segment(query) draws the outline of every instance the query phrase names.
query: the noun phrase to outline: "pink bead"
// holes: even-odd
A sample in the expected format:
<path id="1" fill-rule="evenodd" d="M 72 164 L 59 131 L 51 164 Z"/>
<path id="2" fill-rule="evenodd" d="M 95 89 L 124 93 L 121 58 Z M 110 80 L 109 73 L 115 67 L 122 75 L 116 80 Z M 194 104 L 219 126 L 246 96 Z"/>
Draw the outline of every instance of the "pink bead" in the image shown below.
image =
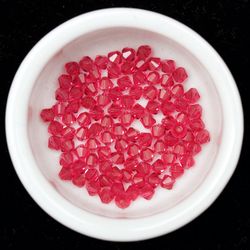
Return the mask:
<path id="1" fill-rule="evenodd" d="M 130 183 L 132 179 L 132 175 L 130 171 L 123 169 L 121 170 L 123 177 L 123 179 L 122 180 L 126 183 Z"/>
<path id="2" fill-rule="evenodd" d="M 54 105 L 53 105 L 52 109 L 55 115 L 56 116 L 60 116 L 64 114 L 66 107 L 67 106 L 63 103 L 59 102 L 57 103 Z"/>
<path id="3" fill-rule="evenodd" d="M 122 125 L 126 126 L 130 126 L 131 124 L 134 120 L 134 118 L 131 113 L 125 112 L 127 113 L 123 113 L 120 117 L 120 121 Z"/>
<path id="4" fill-rule="evenodd" d="M 61 102 L 65 102 L 68 101 L 69 94 L 68 90 L 60 88 L 58 88 L 55 93 L 55 99 Z"/>
<path id="5" fill-rule="evenodd" d="M 148 176 L 148 180 L 147 180 L 149 184 L 153 187 L 156 187 L 160 184 L 161 180 L 158 175 L 157 173 L 153 173 Z"/>
<path id="6" fill-rule="evenodd" d="M 121 101 L 122 107 L 127 108 L 125 109 L 130 109 L 134 104 L 135 100 L 128 95 L 125 95 L 121 97 Z"/>
<path id="7" fill-rule="evenodd" d="M 119 87 L 123 90 L 130 88 L 132 86 L 132 82 L 128 76 L 123 76 L 117 80 L 117 83 Z"/>
<path id="8" fill-rule="evenodd" d="M 186 149 L 190 154 L 194 155 L 198 154 L 201 150 L 201 145 L 193 142 L 189 142 L 188 144 L 187 142 Z"/>
<path id="9" fill-rule="evenodd" d="M 79 64 L 82 70 L 85 70 L 83 71 L 88 72 L 92 70 L 93 68 L 93 61 L 90 57 L 86 56 L 84 57 L 83 57 L 81 61 L 80 60 Z"/>
<path id="10" fill-rule="evenodd" d="M 169 88 L 173 86 L 175 84 L 173 78 L 170 76 L 166 74 L 163 74 L 160 80 L 161 84 L 164 88 Z"/>
<path id="11" fill-rule="evenodd" d="M 139 131 L 131 127 L 127 130 L 126 135 L 126 139 L 131 142 L 136 142 L 140 134 Z"/>
<path id="12" fill-rule="evenodd" d="M 112 88 L 113 86 L 113 82 L 107 77 L 102 77 L 102 79 L 100 81 L 99 86 L 101 90 L 108 90 Z"/>
<path id="13" fill-rule="evenodd" d="M 179 177 L 184 173 L 184 169 L 183 168 L 179 163 L 176 163 L 170 166 L 170 171 L 171 175 L 174 179 Z"/>
<path id="14" fill-rule="evenodd" d="M 88 152 L 88 150 L 82 145 L 80 145 L 76 147 L 74 151 L 78 159 L 84 159 L 86 156 Z"/>
<path id="15" fill-rule="evenodd" d="M 127 61 L 133 61 L 135 58 L 135 50 L 132 48 L 126 48 L 128 47 L 122 49 L 122 58 Z"/>
<path id="16" fill-rule="evenodd" d="M 199 104 L 196 104 L 188 106 L 187 110 L 187 114 L 188 114 L 190 120 L 197 119 L 201 117 L 202 113 L 202 108 Z"/>
<path id="17" fill-rule="evenodd" d="M 81 188 L 82 187 L 85 185 L 86 180 L 85 179 L 85 175 L 83 174 L 79 176 L 72 179 L 72 183 L 76 186 Z"/>
<path id="18" fill-rule="evenodd" d="M 101 126 L 107 129 L 112 127 L 113 123 L 113 119 L 108 115 L 106 115 L 102 117 L 101 122 Z"/>
<path id="19" fill-rule="evenodd" d="M 176 121 L 179 123 L 187 125 L 189 122 L 187 114 L 182 112 L 183 113 L 178 113 L 176 117 Z"/>
<path id="20" fill-rule="evenodd" d="M 88 192 L 89 195 L 92 196 L 97 195 L 99 193 L 100 189 L 100 184 L 98 180 L 96 181 L 90 181 L 86 183 L 86 188 Z"/>
<path id="21" fill-rule="evenodd" d="M 63 139 L 67 139 L 72 140 L 75 136 L 75 132 L 76 132 L 74 128 L 70 127 L 64 127 L 61 134 L 63 138 Z"/>
<path id="22" fill-rule="evenodd" d="M 135 167 L 138 163 L 138 161 L 136 157 L 129 157 L 125 160 L 124 165 L 125 169 L 129 171 L 135 170 Z"/>
<path id="23" fill-rule="evenodd" d="M 160 74 L 156 71 L 152 71 L 154 72 L 150 72 L 147 76 L 147 79 L 148 83 L 153 84 L 158 84 L 160 80 Z"/>
<path id="24" fill-rule="evenodd" d="M 162 102 L 161 106 L 161 110 L 164 115 L 168 115 L 175 111 L 175 106 L 172 102 L 168 101 L 164 101 L 166 102 Z"/>
<path id="25" fill-rule="evenodd" d="M 141 133 L 138 138 L 138 143 L 140 146 L 140 147 L 144 146 L 146 147 L 150 147 L 152 142 L 152 138 L 153 140 L 151 133 Z"/>
<path id="26" fill-rule="evenodd" d="M 70 102 L 69 102 L 66 108 L 65 107 L 65 112 L 68 113 L 76 113 L 78 112 L 80 107 L 80 103 L 79 100 L 74 100 Z"/>
<path id="27" fill-rule="evenodd" d="M 160 104 L 159 102 L 155 101 L 148 101 L 147 106 L 146 104 L 146 109 L 152 114 L 157 114 L 159 112 Z"/>
<path id="28" fill-rule="evenodd" d="M 138 100 L 141 98 L 143 91 L 141 87 L 139 86 L 135 86 L 135 85 L 131 87 L 129 91 L 129 96 L 131 96 L 131 98 Z"/>
<path id="29" fill-rule="evenodd" d="M 94 168 L 89 168 L 91 169 L 87 169 L 85 175 L 86 180 L 89 181 L 97 181 L 98 177 L 98 173 L 96 169 Z"/>
<path id="30" fill-rule="evenodd" d="M 106 174 L 108 178 L 113 182 L 111 183 L 116 183 L 121 184 L 123 177 L 122 172 L 118 167 L 114 167 L 110 170 L 112 171 L 107 172 Z"/>
<path id="31" fill-rule="evenodd" d="M 184 96 L 185 100 L 186 100 L 190 103 L 194 103 L 198 101 L 200 98 L 199 92 L 198 92 L 196 88 L 191 88 L 186 92 L 185 92 Z"/>
<path id="32" fill-rule="evenodd" d="M 177 155 L 184 155 L 186 153 L 186 149 L 184 145 L 182 144 L 176 144 L 174 147 L 173 153 L 175 153 Z"/>
<path id="33" fill-rule="evenodd" d="M 40 112 L 40 116 L 44 122 L 49 122 L 54 120 L 55 114 L 52 108 L 47 108 L 49 109 L 44 109 Z"/>
<path id="34" fill-rule="evenodd" d="M 128 196 L 130 200 L 135 201 L 139 195 L 139 190 L 135 185 L 131 185 L 127 188 L 126 193 Z"/>
<path id="35" fill-rule="evenodd" d="M 120 87 L 115 87 L 109 90 L 109 96 L 111 100 L 115 101 L 120 100 L 120 99 L 122 95 L 122 91 Z"/>
<path id="36" fill-rule="evenodd" d="M 91 108 L 89 113 L 92 118 L 97 121 L 101 119 L 102 118 L 104 113 L 103 108 L 100 108 L 102 107 L 95 105 L 97 106 L 95 106 L 92 108 Z"/>
<path id="37" fill-rule="evenodd" d="M 78 100 L 82 98 L 83 94 L 82 88 L 80 87 L 73 87 L 70 89 L 69 96 L 69 101 Z"/>
<path id="38" fill-rule="evenodd" d="M 135 65 L 134 63 L 129 61 L 126 61 L 122 63 L 121 68 L 121 72 L 124 74 L 133 74 L 135 71 Z"/>
<path id="39" fill-rule="evenodd" d="M 187 169 L 193 166 L 194 166 L 195 162 L 193 157 L 189 155 L 185 155 L 180 158 L 180 162 L 183 168 Z"/>
<path id="40" fill-rule="evenodd" d="M 176 138 L 182 138 L 186 135 L 187 131 L 187 130 L 186 126 L 181 123 L 176 123 L 171 129 L 171 134 Z"/>
<path id="41" fill-rule="evenodd" d="M 97 97 L 97 103 L 99 106 L 103 106 L 103 107 L 108 105 L 110 102 L 110 100 L 108 96 L 103 94 L 99 95 Z"/>
<path id="42" fill-rule="evenodd" d="M 165 129 L 163 125 L 158 125 L 160 124 L 152 126 L 152 133 L 153 137 L 159 138 L 160 137 L 164 135 L 165 131 Z"/>
<path id="43" fill-rule="evenodd" d="M 161 157 L 164 163 L 167 164 L 171 164 L 175 162 L 176 161 L 176 157 L 175 154 L 169 152 L 167 153 L 163 153 Z"/>
<path id="44" fill-rule="evenodd" d="M 72 79 L 70 75 L 66 75 L 65 74 L 61 75 L 58 79 L 58 80 L 60 88 L 64 89 L 68 89 L 71 88 Z"/>
<path id="45" fill-rule="evenodd" d="M 89 109 L 96 105 L 96 103 L 95 99 L 89 96 L 85 96 L 84 98 L 83 96 L 82 102 L 82 106 L 87 109 Z"/>
<path id="46" fill-rule="evenodd" d="M 128 148 L 128 144 L 126 140 L 122 139 L 118 140 L 116 140 L 115 144 L 115 148 L 117 152 L 122 152 L 122 153 Z"/>
<path id="47" fill-rule="evenodd" d="M 187 104 L 186 100 L 182 97 L 175 99 L 174 104 L 176 111 L 181 112 L 186 112 L 188 107 L 188 102 Z"/>
<path id="48" fill-rule="evenodd" d="M 182 67 L 177 68 L 175 71 L 174 71 L 172 75 L 175 82 L 181 83 L 185 81 L 188 76 L 184 68 Z"/>
<path id="49" fill-rule="evenodd" d="M 122 124 L 118 123 L 117 123 L 113 125 L 113 130 L 112 130 L 114 135 L 116 136 L 120 136 L 120 137 L 125 134 L 126 130 L 124 126 Z"/>
<path id="50" fill-rule="evenodd" d="M 77 118 L 77 121 L 80 126 L 86 127 L 91 123 L 91 119 L 89 113 L 85 112 L 81 113 L 80 113 Z"/>
<path id="51" fill-rule="evenodd" d="M 108 58 L 110 62 L 119 64 L 120 62 L 121 64 L 121 52 L 117 51 L 113 51 L 113 52 L 108 53 Z"/>
<path id="52" fill-rule="evenodd" d="M 96 55 L 95 61 L 95 65 L 100 69 L 106 69 L 107 67 L 108 62 L 108 58 L 105 56 L 98 55 L 97 57 Z"/>
<path id="53" fill-rule="evenodd" d="M 161 187 L 166 189 L 170 189 L 168 190 L 172 189 L 173 186 L 175 182 L 175 180 L 172 176 L 166 175 L 165 174 L 161 182 Z"/>
<path id="54" fill-rule="evenodd" d="M 179 139 L 173 136 L 172 135 L 171 133 L 167 133 L 166 135 L 165 133 L 164 140 L 166 144 L 166 146 L 174 146 L 179 140 Z"/>
<path id="55" fill-rule="evenodd" d="M 91 149 L 89 150 L 94 150 L 98 148 L 100 144 L 100 143 L 97 139 L 91 138 L 87 140 L 86 144 L 86 148 Z"/>
<path id="56" fill-rule="evenodd" d="M 192 131 L 199 131 L 204 129 L 205 127 L 205 125 L 201 119 L 195 119 L 194 121 L 193 119 L 191 123 L 190 121 L 190 127 Z"/>
<path id="57" fill-rule="evenodd" d="M 132 107 L 131 112 L 131 113 L 135 118 L 139 119 L 142 118 L 143 114 L 144 116 L 145 111 L 144 106 L 143 108 L 140 104 L 136 104 Z"/>
<path id="58" fill-rule="evenodd" d="M 108 76 L 110 79 L 117 78 L 120 76 L 121 70 L 118 64 L 110 62 L 109 62 L 107 66 L 108 74 Z"/>
<path id="59" fill-rule="evenodd" d="M 194 140 L 194 136 L 192 132 L 188 131 L 185 137 L 182 138 L 183 141 L 188 142 L 193 142 Z"/>
<path id="60" fill-rule="evenodd" d="M 153 166 L 153 169 L 155 173 L 160 174 L 166 170 L 166 166 L 162 160 L 159 159 L 155 161 L 152 166 Z"/>
<path id="61" fill-rule="evenodd" d="M 111 190 L 111 191 L 114 196 L 118 196 L 117 195 L 124 192 L 125 191 L 124 187 L 122 183 L 114 183 L 113 185 L 112 183 Z"/>
<path id="62" fill-rule="evenodd" d="M 65 68 L 67 72 L 69 75 L 74 75 L 72 76 L 80 74 L 80 68 L 77 62 L 69 62 L 65 64 Z"/>
<path id="63" fill-rule="evenodd" d="M 68 126 L 73 124 L 76 120 L 76 118 L 73 114 L 69 113 L 67 113 L 63 115 L 62 118 L 62 122 L 66 125 Z"/>
<path id="64" fill-rule="evenodd" d="M 111 202 L 113 200 L 114 196 L 111 192 L 110 188 L 106 188 L 108 187 L 101 189 L 101 191 L 99 191 L 99 196 L 102 203 L 107 204 Z"/>
<path id="65" fill-rule="evenodd" d="M 153 187 L 151 185 L 147 184 L 140 189 L 140 194 L 144 199 L 149 200 L 152 198 L 155 192 Z"/>
<path id="66" fill-rule="evenodd" d="M 157 153 L 161 153 L 166 151 L 166 146 L 163 140 L 157 140 L 154 145 L 154 151 Z"/>
<path id="67" fill-rule="evenodd" d="M 86 164 L 84 164 L 86 163 L 80 160 L 76 160 L 78 161 L 74 161 L 70 166 L 71 174 L 73 179 L 80 177 L 83 173 L 84 174 L 87 168 Z"/>
<path id="68" fill-rule="evenodd" d="M 144 115 L 140 120 L 144 127 L 147 128 L 151 128 L 156 122 L 152 115 L 149 113 L 145 113 Z"/>
<path id="69" fill-rule="evenodd" d="M 124 155 L 121 153 L 117 152 L 113 152 L 112 154 L 111 152 L 110 160 L 115 164 L 123 164 L 124 162 Z"/>
<path id="70" fill-rule="evenodd" d="M 92 123 L 92 124 L 87 131 L 87 136 L 90 138 L 95 138 L 102 132 L 103 128 L 100 123 Z"/>
<path id="71" fill-rule="evenodd" d="M 92 167 L 96 166 L 98 162 L 98 158 L 96 154 L 93 153 L 89 154 L 86 158 L 86 163 L 88 166 L 92 166 Z"/>
<path id="72" fill-rule="evenodd" d="M 195 141 L 200 144 L 202 144 L 206 143 L 210 141 L 210 137 L 209 132 L 205 129 L 203 130 L 202 130 L 196 133 L 195 137 Z"/>
<path id="73" fill-rule="evenodd" d="M 95 82 L 91 82 L 85 85 L 85 94 L 88 96 L 95 96 L 98 92 L 98 87 L 96 83 Z"/>
<path id="74" fill-rule="evenodd" d="M 104 131 L 101 135 L 101 140 L 104 144 L 108 145 L 112 143 L 113 141 L 113 135 L 108 131 Z"/>
<path id="75" fill-rule="evenodd" d="M 149 57 L 151 53 L 151 49 L 150 46 L 146 45 L 143 45 L 139 47 L 137 51 L 137 54 L 138 58 L 145 60 L 145 59 Z"/>
<path id="76" fill-rule="evenodd" d="M 162 101 L 170 101 L 171 99 L 172 94 L 170 90 L 162 88 L 162 89 L 159 90 L 158 95 L 158 99 Z"/>
<path id="77" fill-rule="evenodd" d="M 153 157 L 154 157 L 154 153 L 151 149 L 147 148 L 145 148 L 141 150 L 140 155 L 140 156 L 143 161 L 148 162 L 152 161 Z"/>
<path id="78" fill-rule="evenodd" d="M 124 209 L 128 207 L 130 205 L 131 201 L 131 200 L 128 195 L 125 192 L 123 193 L 118 194 L 115 198 L 115 202 L 118 207 L 122 209 Z"/>
<path id="79" fill-rule="evenodd" d="M 164 126 L 166 130 L 170 130 L 174 125 L 175 127 L 176 121 L 173 116 L 169 115 L 167 116 L 165 116 L 162 120 L 161 122 L 163 126 Z"/>
<path id="80" fill-rule="evenodd" d="M 66 168 L 61 168 L 61 169 L 58 175 L 59 175 L 59 177 L 63 180 L 71 180 L 72 179 L 72 175 L 70 169 Z"/>
<path id="81" fill-rule="evenodd" d="M 59 150 L 61 149 L 61 137 L 54 136 L 50 136 L 48 140 L 48 146 L 50 149 Z"/>
<path id="82" fill-rule="evenodd" d="M 138 145 L 136 144 L 132 144 L 128 146 L 128 155 L 131 156 L 136 156 L 140 153 L 140 149 Z"/>
<path id="83" fill-rule="evenodd" d="M 146 83 L 146 77 L 144 73 L 140 70 L 136 71 L 133 75 L 133 81 L 135 85 L 138 85 Z"/>
<path id="84" fill-rule="evenodd" d="M 138 188 L 140 188 L 144 186 L 145 184 L 145 176 L 144 174 L 140 174 L 138 173 L 134 175 L 132 181 L 133 184 Z"/>
<path id="85" fill-rule="evenodd" d="M 144 175 L 146 175 L 150 173 L 151 169 L 151 165 L 145 162 L 140 162 L 136 167 L 137 174 L 138 173 Z"/>
<path id="86" fill-rule="evenodd" d="M 99 178 L 100 186 L 103 187 L 111 187 L 112 183 L 112 182 L 106 175 L 102 174 L 99 176 Z"/>
<path id="87" fill-rule="evenodd" d="M 108 108 L 108 112 L 112 118 L 116 118 L 120 116 L 121 114 L 121 108 L 120 106 L 115 104 L 110 104 L 112 105 Z"/>
<path id="88" fill-rule="evenodd" d="M 71 140 L 62 140 L 61 143 L 61 150 L 62 152 L 66 152 L 71 151 L 74 147 L 74 142 Z"/>
<path id="89" fill-rule="evenodd" d="M 156 98 L 158 93 L 156 88 L 153 86 L 147 86 L 149 87 L 145 87 L 143 90 L 143 95 L 146 99 L 153 100 Z"/>
<path id="90" fill-rule="evenodd" d="M 149 69 L 153 71 L 154 70 L 155 70 L 159 69 L 161 65 L 161 61 L 160 58 L 152 57 L 148 60 L 148 65 Z"/>
<path id="91" fill-rule="evenodd" d="M 162 71 L 168 75 L 170 75 L 174 72 L 175 68 L 175 62 L 172 60 L 163 60 L 162 62 L 161 60 Z"/>
<path id="92" fill-rule="evenodd" d="M 108 160 L 102 160 L 104 161 L 100 161 L 99 164 L 99 169 L 101 173 L 105 173 L 110 170 L 112 166 L 112 162 L 111 162 Z"/>
<path id="93" fill-rule="evenodd" d="M 62 134 L 63 129 L 63 125 L 60 123 L 56 121 L 52 121 L 52 123 L 51 121 L 48 127 L 48 132 L 53 135 L 58 136 Z"/>
<path id="94" fill-rule="evenodd" d="M 184 89 L 182 85 L 178 84 L 176 85 L 174 85 L 171 90 L 172 94 L 175 98 L 177 98 L 181 97 L 184 93 Z"/>
<path id="95" fill-rule="evenodd" d="M 81 127 L 77 129 L 76 132 L 76 138 L 81 141 L 82 141 L 87 138 L 87 129 L 82 127 Z"/>

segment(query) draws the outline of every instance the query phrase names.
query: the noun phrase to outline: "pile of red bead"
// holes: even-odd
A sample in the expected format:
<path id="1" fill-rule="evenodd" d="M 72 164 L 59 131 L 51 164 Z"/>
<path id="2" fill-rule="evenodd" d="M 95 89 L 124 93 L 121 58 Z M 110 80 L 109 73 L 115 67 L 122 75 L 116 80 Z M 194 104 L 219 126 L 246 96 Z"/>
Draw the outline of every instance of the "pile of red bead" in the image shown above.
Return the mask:
<path id="1" fill-rule="evenodd" d="M 61 166 L 59 177 L 63 180 L 71 181 L 75 185 L 79 187 L 85 186 L 90 196 L 98 195 L 103 203 L 110 203 L 113 199 L 119 208 L 126 208 L 140 196 L 150 201 L 158 186 L 171 190 L 176 180 L 184 171 L 194 165 L 194 156 L 201 151 L 201 144 L 209 142 L 210 137 L 201 118 L 202 114 L 202 108 L 197 102 L 200 96 L 196 88 L 184 89 L 183 84 L 187 78 L 187 73 L 183 67 L 176 67 L 174 60 L 164 60 L 151 56 L 151 47 L 144 45 L 139 47 L 136 52 L 133 48 L 125 48 L 121 51 L 114 51 L 105 56 L 98 55 L 94 60 L 87 56 L 83 57 L 80 62 L 69 62 L 65 64 L 66 73 L 61 75 L 58 79 L 59 85 L 55 93 L 56 103 L 50 108 L 43 109 L 40 114 L 43 121 L 49 123 L 48 130 L 50 136 L 48 140 L 48 148 L 61 151 L 59 162 Z M 149 132 L 141 132 L 134 128 L 132 123 L 138 119 Z M 162 113 L 164 117 L 160 123 L 156 125 L 155 115 Z M 141 98 L 147 99 L 147 103 L 144 107 L 138 103 Z"/>

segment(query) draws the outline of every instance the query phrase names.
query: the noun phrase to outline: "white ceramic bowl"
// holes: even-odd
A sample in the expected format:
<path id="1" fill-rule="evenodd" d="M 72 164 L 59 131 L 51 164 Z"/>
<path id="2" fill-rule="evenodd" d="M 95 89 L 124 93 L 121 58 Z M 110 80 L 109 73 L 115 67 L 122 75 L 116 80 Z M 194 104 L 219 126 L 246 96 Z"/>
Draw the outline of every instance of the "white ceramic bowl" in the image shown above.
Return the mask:
<path id="1" fill-rule="evenodd" d="M 18 176 L 29 193 L 38 204 L 51 216 L 66 226 L 83 234 L 102 239 L 116 241 L 132 241 L 146 239 L 168 233 L 184 225 L 192 220 L 205 210 L 217 197 L 225 186 L 232 174 L 236 166 L 240 152 L 243 134 L 243 114 L 240 98 L 233 78 L 227 67 L 220 57 L 208 43 L 192 30 L 180 23 L 165 16 L 144 10 L 123 8 L 115 8 L 91 12 L 72 19 L 52 31 L 41 40 L 37 44 L 26 57 L 19 68 L 13 81 L 9 95 L 6 114 L 6 130 L 8 145 L 12 160 Z M 126 46 L 136 47 L 142 44 L 150 44 L 154 49 L 154 54 L 163 58 L 173 58 L 181 65 L 185 67 L 190 76 L 186 86 L 194 86 L 198 88 L 202 97 L 200 102 L 204 109 L 204 119 L 211 134 L 211 142 L 203 148 L 202 153 L 196 158 L 197 164 L 192 170 L 186 171 L 185 175 L 179 180 L 172 191 L 159 190 L 150 202 L 140 199 L 125 210 L 118 209 L 115 205 L 103 205 L 97 198 L 89 197 L 85 190 L 77 188 L 70 184 L 59 180 L 57 174 L 59 167 L 57 163 L 58 153 L 47 149 L 47 138 L 46 125 L 40 122 L 39 113 L 42 108 L 52 105 L 57 76 L 62 71 L 64 62 L 79 59 L 84 55 L 104 54 L 111 50 L 120 49 Z"/>

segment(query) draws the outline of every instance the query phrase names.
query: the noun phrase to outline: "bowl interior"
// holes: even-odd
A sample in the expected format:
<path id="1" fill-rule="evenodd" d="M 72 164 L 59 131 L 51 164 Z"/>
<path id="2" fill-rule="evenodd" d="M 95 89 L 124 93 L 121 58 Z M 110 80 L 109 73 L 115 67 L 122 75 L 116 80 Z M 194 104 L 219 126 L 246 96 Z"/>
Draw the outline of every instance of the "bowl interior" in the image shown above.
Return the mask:
<path id="1" fill-rule="evenodd" d="M 116 28 L 104 29 L 82 35 L 77 39 L 71 42 L 64 47 L 58 49 L 57 53 L 48 61 L 34 84 L 29 104 L 28 128 L 29 140 L 36 163 L 40 170 L 51 185 L 66 199 L 76 206 L 93 213 L 108 217 L 123 218 L 132 218 L 148 216 L 171 208 L 186 198 L 199 187 L 212 167 L 217 155 L 221 135 L 222 123 L 222 115 L 220 99 L 217 92 L 214 82 L 206 70 L 196 57 L 189 52 L 186 48 L 165 36 L 144 30 L 124 27 L 118 27 Z M 115 50 L 120 50 L 124 47 L 131 47 L 136 48 L 143 44 L 148 44 L 153 47 L 154 55 L 163 58 L 174 59 L 178 66 L 184 66 L 189 74 L 189 78 L 185 84 L 185 89 L 192 87 L 196 87 L 199 91 L 201 95 L 200 103 L 203 108 L 203 119 L 211 135 L 211 142 L 203 147 L 202 152 L 195 158 L 196 162 L 195 167 L 186 171 L 183 177 L 179 179 L 174 187 L 172 191 L 158 189 L 155 195 L 150 202 L 140 198 L 128 208 L 124 210 L 119 209 L 112 203 L 108 205 L 102 204 L 98 197 L 90 197 L 84 188 L 78 188 L 69 182 L 61 181 L 58 176 L 60 167 L 58 162 L 59 156 L 59 152 L 48 149 L 47 144 L 48 137 L 47 128 L 47 124 L 42 123 L 39 116 L 40 110 L 45 107 L 49 107 L 55 103 L 54 94 L 57 84 L 57 78 L 63 72 L 65 62 L 73 60 L 80 60 L 82 56 L 88 55 L 94 57 L 99 54 L 106 54 L 110 51 Z M 145 130 L 145 129 L 135 122 L 134 127 Z"/>

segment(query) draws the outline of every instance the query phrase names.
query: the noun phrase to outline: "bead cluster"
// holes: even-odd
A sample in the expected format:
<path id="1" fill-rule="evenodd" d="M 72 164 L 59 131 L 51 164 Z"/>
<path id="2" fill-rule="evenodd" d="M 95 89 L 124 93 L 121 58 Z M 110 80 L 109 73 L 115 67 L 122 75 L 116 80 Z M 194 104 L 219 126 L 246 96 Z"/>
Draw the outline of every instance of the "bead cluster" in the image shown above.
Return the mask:
<path id="1" fill-rule="evenodd" d="M 98 55 L 94 60 L 87 56 L 83 57 L 80 62 L 69 62 L 65 64 L 66 73 L 58 78 L 59 86 L 55 92 L 56 103 L 50 108 L 43 109 L 40 114 L 43 121 L 49 123 L 48 130 L 50 136 L 48 140 L 48 148 L 61 151 L 59 162 L 61 166 L 59 177 L 63 180 L 70 180 L 74 185 L 81 187 L 85 186 L 90 196 L 98 195 L 103 203 L 109 203 L 114 199 L 117 206 L 124 209 L 140 196 L 148 200 L 152 198 L 157 186 L 171 190 L 176 180 L 184 171 L 194 165 L 194 156 L 201 151 L 201 144 L 209 142 L 210 137 L 201 118 L 202 114 L 202 108 L 197 102 L 200 96 L 196 88 L 191 88 L 186 91 L 182 85 L 188 77 L 184 67 L 176 67 L 174 60 L 164 60 L 151 56 L 151 49 L 149 45 L 144 45 L 135 50 L 131 48 L 125 48 L 121 51 L 114 51 L 105 56 Z M 134 128 L 132 123 L 138 119 L 149 132 L 141 132 Z M 161 113 L 165 116 L 158 125 L 154 116 Z M 142 98 L 146 99 L 147 103 L 144 107 L 137 102 Z"/>

